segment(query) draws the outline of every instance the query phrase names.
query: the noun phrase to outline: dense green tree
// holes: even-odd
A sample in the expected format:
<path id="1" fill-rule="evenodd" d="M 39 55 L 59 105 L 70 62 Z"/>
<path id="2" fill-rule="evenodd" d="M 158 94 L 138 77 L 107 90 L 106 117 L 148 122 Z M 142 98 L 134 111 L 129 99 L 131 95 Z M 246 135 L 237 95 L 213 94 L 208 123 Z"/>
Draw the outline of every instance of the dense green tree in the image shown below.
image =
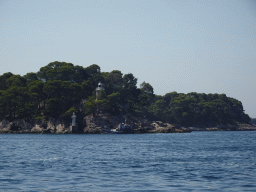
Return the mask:
<path id="1" fill-rule="evenodd" d="M 161 99 L 162 100 L 157 100 L 155 103 L 150 106 L 149 111 L 154 115 L 156 119 L 164 121 L 166 117 L 166 115 L 167 105 L 165 100 Z"/>
<path id="2" fill-rule="evenodd" d="M 166 93 L 163 97 L 164 100 L 168 103 L 170 103 L 172 99 L 178 96 L 178 93 L 176 92 L 169 92 L 171 93 Z"/>
<path id="3" fill-rule="evenodd" d="M 6 81 L 6 89 L 1 91 L 0 101 L 1 105 L 1 117 L 4 118 L 12 119 L 19 118 L 29 118 L 31 115 L 32 107 L 29 102 L 29 97 L 30 99 L 26 85 L 26 79 L 22 77 L 19 75 L 11 75 Z"/>
<path id="4" fill-rule="evenodd" d="M 88 101 L 84 104 L 84 111 L 86 115 L 95 114 L 96 110 L 97 110 L 95 100 L 94 99 L 90 97 Z"/>
<path id="5" fill-rule="evenodd" d="M 41 80 L 46 81 L 50 80 L 51 81 L 56 80 L 67 81 L 72 82 L 81 83 L 89 78 L 89 75 L 87 71 L 93 72 L 93 70 L 88 70 L 86 67 L 86 69 L 80 66 L 75 66 L 71 63 L 62 62 L 54 61 L 56 62 L 52 62 L 45 66 L 41 68 L 37 74 L 37 78 L 38 76 Z"/>
<path id="6" fill-rule="evenodd" d="M 7 87 L 7 81 L 12 75 L 13 77 L 13 74 L 9 72 L 8 73 L 4 73 L 4 74 L 0 76 L 0 90 L 5 90 Z"/>
<path id="7" fill-rule="evenodd" d="M 153 102 L 154 96 L 154 90 L 152 86 L 148 83 L 147 83 L 144 81 L 140 86 L 140 92 L 141 90 L 139 97 L 140 102 L 142 106 L 148 106 Z"/>
<path id="8" fill-rule="evenodd" d="M 123 85 L 123 81 L 122 76 L 123 74 L 120 72 L 122 71 L 114 70 L 113 71 L 107 74 L 106 75 L 104 82 L 104 86 L 106 94 L 109 95 L 115 92 L 119 92 Z"/>
<path id="9" fill-rule="evenodd" d="M 244 122 L 248 123 L 250 120 L 249 116 L 245 114 L 242 106 L 241 102 L 235 99 L 227 97 L 225 94 L 201 94 L 193 92 L 186 94 L 173 92 L 171 93 L 167 93 L 163 98 L 166 103 L 167 107 L 165 106 L 161 109 L 164 111 L 164 115 L 157 115 L 157 111 L 159 111 L 161 98 L 157 99 L 151 104 L 150 109 L 151 114 L 155 115 L 159 119 L 167 121 L 172 123 L 176 123 L 186 125 L 204 125 L 211 126 L 217 124 L 224 124 L 237 122 Z M 153 104 L 157 103 L 158 105 Z"/>
<path id="10" fill-rule="evenodd" d="M 104 113 L 108 110 L 110 106 L 109 101 L 108 99 L 103 99 L 101 100 L 96 100 L 95 102 L 97 113 L 97 115 L 103 113 Z"/>
<path id="11" fill-rule="evenodd" d="M 37 74 L 32 72 L 29 73 L 28 72 L 25 76 L 24 74 L 24 77 L 27 81 L 27 83 L 31 83 L 30 82 L 38 80 Z"/>
<path id="12" fill-rule="evenodd" d="M 44 92 L 43 91 L 44 86 L 44 82 L 40 80 L 33 80 L 35 81 L 31 81 L 28 85 L 28 88 L 31 99 L 31 100 L 35 102 L 37 106 L 37 108 L 40 112 L 41 108 L 41 102 L 46 99 L 46 96 Z"/>
<path id="13" fill-rule="evenodd" d="M 82 82 L 87 80 L 89 78 L 89 74 L 87 73 L 86 69 L 81 66 L 74 66 L 74 71 L 73 78 L 72 78 L 74 82 L 81 84 Z"/>
<path id="14" fill-rule="evenodd" d="M 92 83 L 93 89 L 95 89 L 100 81 L 102 82 L 104 81 L 104 77 L 102 76 L 101 71 L 99 66 L 95 64 L 93 64 L 86 68 L 85 69 L 89 76 L 90 80 Z"/>
<path id="15" fill-rule="evenodd" d="M 125 74 L 123 77 L 123 84 L 121 89 L 120 90 L 120 104 L 123 105 L 124 109 L 125 109 L 130 112 L 133 108 L 134 107 L 138 104 L 139 100 L 139 97 L 140 91 L 137 87 L 136 85 L 137 83 L 137 78 L 134 77 L 133 74 L 129 73 L 130 74 Z"/>
<path id="16" fill-rule="evenodd" d="M 209 94 L 192 92 L 187 94 L 174 92 L 167 93 L 163 96 L 154 94 L 154 89 L 149 83 L 143 82 L 137 89 L 137 78 L 131 73 L 123 75 L 121 71 L 115 70 L 108 72 L 101 72 L 99 66 L 95 64 L 89 66 L 85 68 L 81 66 L 75 66 L 71 63 L 54 61 L 43 67 L 36 73 L 31 72 L 23 76 L 6 73 L 0 76 L 0 119 L 35 118 L 44 116 L 69 118 L 70 114 L 73 112 L 96 115 L 106 111 L 112 114 L 128 113 L 136 115 L 146 116 L 152 120 L 160 120 L 183 125 L 201 125 L 210 126 L 218 124 L 225 124 L 237 122 L 241 122 L 250 123 L 250 117 L 245 113 L 241 102 L 233 98 L 228 97 L 224 94 Z M 95 100 L 95 89 L 99 82 L 101 81 L 105 90 L 101 92 L 96 102 Z M 83 112 L 81 112 L 80 103 L 86 101 L 83 108 Z"/>
<path id="17" fill-rule="evenodd" d="M 94 88 L 93 83 L 90 78 L 87 80 L 82 82 L 81 87 L 82 85 L 82 92 L 83 98 L 87 98 L 92 95 L 92 94 L 95 89 L 95 86 Z"/>
<path id="18" fill-rule="evenodd" d="M 107 97 L 109 101 L 109 112 L 113 114 L 118 114 L 120 112 L 120 108 L 119 104 L 120 100 L 120 94 L 118 91 L 117 93 L 113 93 L 107 96 Z"/>
<path id="19" fill-rule="evenodd" d="M 25 87 L 26 85 L 26 79 L 22 77 L 19 75 L 13 75 L 9 78 L 8 78 L 6 82 L 7 86 L 8 87 L 17 86 L 21 87 Z"/>
<path id="20" fill-rule="evenodd" d="M 72 116 L 73 112 L 75 113 L 79 112 L 73 107 L 71 107 L 71 108 L 67 110 L 64 114 L 64 118 L 65 117 L 68 119 Z"/>

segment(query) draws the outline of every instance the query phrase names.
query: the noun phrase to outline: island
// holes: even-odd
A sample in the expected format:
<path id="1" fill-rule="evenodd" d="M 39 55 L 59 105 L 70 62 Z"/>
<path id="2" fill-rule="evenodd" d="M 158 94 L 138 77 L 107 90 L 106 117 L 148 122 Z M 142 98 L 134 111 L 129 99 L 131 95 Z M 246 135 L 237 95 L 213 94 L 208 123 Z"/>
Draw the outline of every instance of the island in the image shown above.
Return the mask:
<path id="1" fill-rule="evenodd" d="M 173 91 L 162 96 L 154 94 L 154 89 L 149 83 L 143 82 L 138 89 L 137 84 L 137 80 L 132 73 L 124 74 L 118 70 L 114 70 L 110 72 L 101 72 L 99 65 L 93 64 L 85 68 L 81 66 L 77 66 L 70 63 L 55 61 L 43 67 L 36 73 L 30 72 L 23 76 L 13 74 L 10 72 L 5 73 L 0 76 L 0 133 L 81 133 L 85 134 L 96 133 L 105 133 L 117 128 L 121 124 L 129 126 L 132 130 L 128 133 L 182 133 L 194 131 L 227 131 L 256 130 L 255 125 L 250 117 L 244 113 L 242 102 L 236 99 L 229 97 L 224 94 L 209 94 L 192 92 L 186 94 Z"/>

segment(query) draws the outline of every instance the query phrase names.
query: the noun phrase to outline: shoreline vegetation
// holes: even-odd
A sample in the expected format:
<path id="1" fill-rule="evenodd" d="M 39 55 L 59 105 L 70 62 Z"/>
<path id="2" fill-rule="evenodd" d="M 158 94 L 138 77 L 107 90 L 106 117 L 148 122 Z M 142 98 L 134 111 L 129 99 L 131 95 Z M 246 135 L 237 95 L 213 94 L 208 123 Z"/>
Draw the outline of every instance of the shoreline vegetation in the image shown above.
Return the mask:
<path id="1" fill-rule="evenodd" d="M 209 94 L 192 92 L 187 94 L 174 92 L 167 93 L 163 96 L 154 94 L 154 89 L 149 83 L 143 82 L 138 89 L 137 84 L 137 79 L 130 73 L 124 75 L 118 70 L 114 70 L 110 72 L 101 72 L 100 67 L 95 64 L 86 67 L 78 66 L 68 63 L 55 61 L 43 67 L 36 73 L 30 72 L 23 76 L 15 75 L 10 72 L 0 75 L 0 133 L 52 133 L 57 134 L 80 133 L 86 134 L 97 133 L 104 133 L 104 130 L 115 129 L 119 123 L 125 123 L 131 126 L 134 133 L 182 133 L 194 131 L 252 131 L 256 130 L 255 123 L 255 119 L 251 119 L 248 115 L 244 113 L 242 103 L 236 99 L 228 97 L 224 94 Z M 71 114 L 76 113 L 76 132 L 71 125 Z"/>

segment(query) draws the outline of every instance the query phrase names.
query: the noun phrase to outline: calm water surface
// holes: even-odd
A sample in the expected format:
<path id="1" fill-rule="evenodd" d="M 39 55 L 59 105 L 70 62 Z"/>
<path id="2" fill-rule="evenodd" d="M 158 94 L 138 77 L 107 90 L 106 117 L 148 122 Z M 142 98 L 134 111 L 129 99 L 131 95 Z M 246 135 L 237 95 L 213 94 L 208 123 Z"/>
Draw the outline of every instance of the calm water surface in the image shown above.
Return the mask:
<path id="1" fill-rule="evenodd" d="M 12 135 L 4 134 L 0 135 L 0 191 L 256 191 L 256 132 L 194 132 L 183 134 L 144 134 L 122 135 L 27 135 Z"/>

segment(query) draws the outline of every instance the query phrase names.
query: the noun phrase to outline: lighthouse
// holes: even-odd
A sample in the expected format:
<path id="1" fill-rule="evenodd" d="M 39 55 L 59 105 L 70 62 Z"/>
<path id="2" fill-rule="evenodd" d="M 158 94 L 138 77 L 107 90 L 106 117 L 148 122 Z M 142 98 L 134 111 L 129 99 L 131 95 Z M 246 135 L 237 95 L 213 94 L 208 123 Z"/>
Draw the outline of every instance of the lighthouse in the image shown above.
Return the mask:
<path id="1" fill-rule="evenodd" d="M 95 91 L 96 91 L 96 101 L 98 99 L 99 95 L 102 90 L 104 91 L 104 89 L 101 82 L 100 83 L 99 81 L 98 86 Z"/>
<path id="2" fill-rule="evenodd" d="M 76 124 L 76 116 L 74 112 L 73 113 L 72 117 L 71 115 L 72 120 L 71 131 L 73 133 L 77 133 L 78 132 L 78 128 Z"/>
<path id="3" fill-rule="evenodd" d="M 76 116 L 74 112 L 73 113 L 73 114 L 71 118 L 72 118 L 72 126 L 75 126 L 76 124 Z"/>

